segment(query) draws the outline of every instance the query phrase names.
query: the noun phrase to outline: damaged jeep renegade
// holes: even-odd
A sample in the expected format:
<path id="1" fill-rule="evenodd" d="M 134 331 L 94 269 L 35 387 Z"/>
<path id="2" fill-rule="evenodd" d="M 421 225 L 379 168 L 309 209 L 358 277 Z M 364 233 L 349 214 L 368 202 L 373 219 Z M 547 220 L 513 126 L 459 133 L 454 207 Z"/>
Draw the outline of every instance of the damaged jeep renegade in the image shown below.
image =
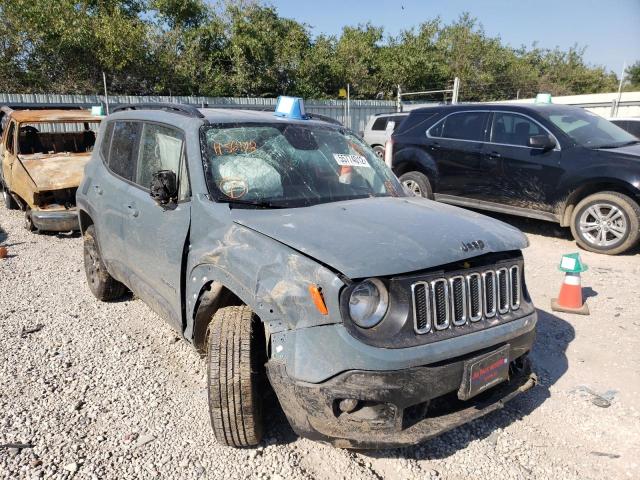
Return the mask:
<path id="1" fill-rule="evenodd" d="M 203 108 L 177 104 L 148 104 L 121 106 L 103 121 L 97 144 L 77 196 L 87 282 L 94 295 L 102 301 L 113 301 L 132 291 L 206 357 L 210 416 L 215 437 L 221 444 L 245 448 L 261 442 L 264 413 L 263 400 L 272 388 L 294 431 L 302 436 L 346 448 L 379 448 L 415 444 L 497 409 L 537 382 L 528 358 L 534 340 L 537 317 L 525 284 L 522 250 L 529 243 L 518 229 L 481 215 L 407 194 L 391 171 L 360 138 L 341 125 L 305 113 L 301 98 L 280 97 L 275 113 Z"/>

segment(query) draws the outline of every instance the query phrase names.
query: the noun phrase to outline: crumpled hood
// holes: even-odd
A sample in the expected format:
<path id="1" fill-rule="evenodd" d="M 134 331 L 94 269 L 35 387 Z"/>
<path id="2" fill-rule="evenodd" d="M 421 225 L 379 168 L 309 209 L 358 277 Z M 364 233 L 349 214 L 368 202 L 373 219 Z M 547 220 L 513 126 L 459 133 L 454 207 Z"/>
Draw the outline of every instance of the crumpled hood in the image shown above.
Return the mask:
<path id="1" fill-rule="evenodd" d="M 40 191 L 53 190 L 65 188 L 78 187 L 83 177 L 85 167 L 90 158 L 91 154 L 88 153 L 84 154 L 75 154 L 45 155 L 41 154 L 20 156 L 20 160 Z"/>
<path id="2" fill-rule="evenodd" d="M 275 239 L 329 266 L 353 279 L 398 274 L 434 267 L 485 253 L 521 249 L 529 244 L 522 232 L 514 227 L 474 212 L 416 197 L 397 198 L 383 197 L 315 205 L 311 207 L 290 209 L 231 209 L 231 216 L 235 222 Z M 485 249 L 464 251 L 462 244 L 482 240 Z"/>

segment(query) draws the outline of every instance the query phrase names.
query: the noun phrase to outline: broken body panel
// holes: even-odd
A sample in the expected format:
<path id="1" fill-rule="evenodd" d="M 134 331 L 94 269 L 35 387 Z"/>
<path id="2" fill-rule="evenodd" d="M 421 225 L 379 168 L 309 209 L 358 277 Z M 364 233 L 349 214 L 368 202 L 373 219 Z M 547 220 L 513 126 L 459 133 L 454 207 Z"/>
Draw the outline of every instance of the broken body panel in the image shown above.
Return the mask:
<path id="1" fill-rule="evenodd" d="M 75 192 L 82 179 L 84 169 L 90 158 L 95 135 L 88 127 L 89 124 L 97 124 L 102 118 L 80 110 L 23 110 L 4 112 L 0 151 L 1 173 L 0 182 L 22 209 L 34 228 L 43 231 L 67 231 L 79 229 L 75 205 Z M 75 125 L 84 124 L 85 132 L 66 132 L 64 127 L 70 124 Z M 40 132 L 37 126 L 43 126 L 51 132 Z"/>

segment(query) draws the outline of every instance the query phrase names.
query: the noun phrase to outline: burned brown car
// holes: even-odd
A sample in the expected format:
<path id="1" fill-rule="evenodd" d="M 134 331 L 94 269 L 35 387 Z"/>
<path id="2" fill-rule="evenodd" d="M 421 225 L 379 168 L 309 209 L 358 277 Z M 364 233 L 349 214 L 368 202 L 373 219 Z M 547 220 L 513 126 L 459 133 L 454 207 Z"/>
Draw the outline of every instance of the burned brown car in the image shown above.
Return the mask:
<path id="1" fill-rule="evenodd" d="M 85 165 L 90 158 L 101 118 L 86 110 L 13 110 L 4 106 L 1 113 L 0 132 L 0 183 L 6 208 L 11 209 L 21 208 L 25 213 L 25 227 L 31 231 L 69 231 L 78 229 L 75 199 L 76 191 L 82 179 Z"/>

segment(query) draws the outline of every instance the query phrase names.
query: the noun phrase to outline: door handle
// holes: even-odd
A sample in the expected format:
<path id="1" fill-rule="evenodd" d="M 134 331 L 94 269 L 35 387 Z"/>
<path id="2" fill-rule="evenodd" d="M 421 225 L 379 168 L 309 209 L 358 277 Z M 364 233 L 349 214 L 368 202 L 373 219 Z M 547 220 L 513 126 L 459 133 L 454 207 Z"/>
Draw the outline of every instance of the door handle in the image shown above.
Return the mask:
<path id="1" fill-rule="evenodd" d="M 138 210 L 133 207 L 135 206 L 128 204 L 130 205 L 126 205 L 130 215 L 135 218 L 139 216 L 139 212 Z"/>
<path id="2" fill-rule="evenodd" d="M 497 159 L 497 158 L 501 158 L 502 155 L 499 153 L 494 151 L 494 152 L 489 153 L 489 157 Z"/>
<path id="3" fill-rule="evenodd" d="M 94 185 L 94 188 L 98 196 L 103 194 L 103 192 L 102 188 L 98 185 Z"/>
<path id="4" fill-rule="evenodd" d="M 440 144 L 436 142 L 432 143 L 434 144 L 430 144 L 428 148 L 433 151 L 435 151 L 439 149 L 440 148 Z"/>

